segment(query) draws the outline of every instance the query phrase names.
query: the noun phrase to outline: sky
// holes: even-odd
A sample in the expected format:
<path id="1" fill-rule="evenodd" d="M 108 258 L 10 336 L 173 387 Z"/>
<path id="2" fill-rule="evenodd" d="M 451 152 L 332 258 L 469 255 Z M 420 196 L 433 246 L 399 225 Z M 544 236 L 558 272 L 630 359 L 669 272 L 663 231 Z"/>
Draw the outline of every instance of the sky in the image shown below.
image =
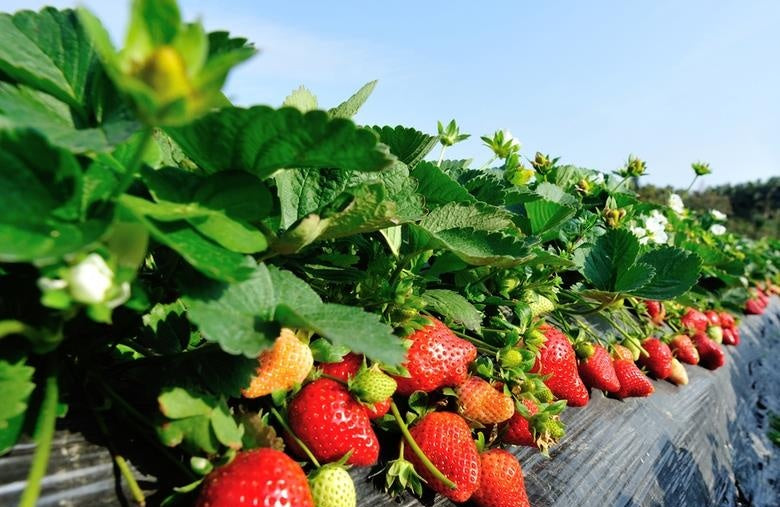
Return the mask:
<path id="1" fill-rule="evenodd" d="M 714 171 L 696 187 L 761 179 L 780 175 L 780 29 L 780 2 L 775 0 L 734 2 L 722 0 L 587 1 L 495 1 L 491 2 L 396 0 L 391 2 L 343 1 L 181 0 L 184 20 L 201 19 L 208 30 L 224 29 L 252 40 L 261 53 L 232 73 L 226 88 L 227 95 L 238 105 L 279 105 L 290 91 L 303 84 L 318 96 L 321 108 L 334 107 L 368 81 L 380 80 L 372 96 L 354 119 L 366 125 L 407 125 L 435 134 L 437 120 L 455 119 L 471 139 L 448 150 L 447 158 L 473 158 L 479 166 L 491 157 L 478 137 L 506 128 L 524 144 L 521 154 L 532 158 L 536 150 L 562 157 L 560 162 L 609 171 L 619 168 L 632 152 L 647 162 L 649 175 L 643 181 L 686 188 L 692 177 L 691 161 L 708 161 Z M 123 40 L 129 2 L 88 0 L 82 3 L 99 15 L 117 41 Z M 77 5 L 74 1 L 0 0 L 1 12 L 52 5 L 64 7 Z"/>

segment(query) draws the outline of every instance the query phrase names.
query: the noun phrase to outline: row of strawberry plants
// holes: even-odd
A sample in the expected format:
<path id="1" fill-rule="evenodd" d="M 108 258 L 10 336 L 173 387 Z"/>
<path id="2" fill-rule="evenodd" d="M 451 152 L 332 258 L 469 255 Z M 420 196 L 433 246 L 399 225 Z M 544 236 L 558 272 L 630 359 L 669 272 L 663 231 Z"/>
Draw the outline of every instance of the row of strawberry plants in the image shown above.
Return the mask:
<path id="1" fill-rule="evenodd" d="M 780 278 L 778 240 L 751 241 L 727 232 L 721 213 L 695 214 L 674 194 L 666 207 L 639 201 L 632 182 L 647 170 L 635 156 L 613 174 L 563 164 L 541 152 L 524 161 L 517 141 L 505 130 L 482 138 L 491 156 L 485 163 L 445 159 L 446 149 L 467 137 L 453 120 L 430 135 L 405 126 L 358 126 L 351 119 L 375 88 L 371 82 L 335 108 L 320 110 L 315 95 L 301 87 L 279 107 L 234 107 L 220 90 L 231 69 L 256 53 L 247 40 L 182 21 L 174 1 L 134 0 L 124 47 L 117 51 L 99 20 L 84 9 L 0 14 L 0 175 L 6 203 L 0 223 L 0 412 L 0 453 L 8 453 L 25 433 L 37 444 L 21 506 L 36 504 L 57 420 L 69 411 L 90 414 L 138 504 L 146 499 L 119 449 L 138 439 L 165 464 L 155 502 L 233 505 L 246 501 L 320 507 L 356 505 L 355 489 L 346 467 L 383 464 L 388 493 L 435 491 L 451 499 L 486 506 L 527 505 L 520 464 L 504 447 L 526 444 L 546 453 L 565 433 L 559 414 L 568 406 L 586 406 L 591 388 L 618 398 L 649 396 L 655 387 L 645 374 L 681 385 L 688 382 L 684 362 L 714 369 L 724 364 L 723 345 L 740 343 L 734 313 L 761 313 Z M 707 164 L 695 163 L 696 178 L 709 172 Z"/>

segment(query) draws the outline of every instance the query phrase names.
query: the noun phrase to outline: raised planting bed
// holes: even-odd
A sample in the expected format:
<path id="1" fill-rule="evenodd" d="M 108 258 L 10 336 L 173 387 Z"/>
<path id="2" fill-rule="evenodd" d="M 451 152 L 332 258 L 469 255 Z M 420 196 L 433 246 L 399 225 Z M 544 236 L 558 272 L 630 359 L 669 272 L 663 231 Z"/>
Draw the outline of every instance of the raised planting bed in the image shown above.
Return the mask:
<path id="1" fill-rule="evenodd" d="M 698 367 L 686 366 L 691 383 L 680 388 L 666 382 L 654 381 L 656 392 L 648 398 L 619 401 L 594 392 L 588 406 L 563 412 L 568 434 L 551 451 L 549 460 L 531 449 L 515 448 L 523 466 L 529 498 L 534 506 L 692 506 L 697 505 L 754 506 L 776 506 L 780 471 L 780 454 L 767 439 L 768 412 L 780 413 L 780 369 L 773 358 L 780 356 L 780 300 L 774 297 L 764 316 L 747 316 L 741 324 L 742 342 L 738 347 L 726 347 L 727 365 L 713 372 Z M 38 505 L 126 505 L 130 498 L 99 436 L 88 419 L 73 417 L 61 421 L 52 451 L 52 459 Z M 33 449 L 30 444 L 21 444 L 0 460 L 0 505 L 15 505 L 20 498 Z M 421 502 L 409 495 L 394 503 L 369 479 L 372 469 L 354 469 L 352 473 L 359 491 L 359 505 L 455 505 L 445 499 L 428 495 Z M 148 460 L 128 448 L 132 469 L 149 495 L 155 492 L 156 484 L 153 475 L 161 464 L 158 459 Z"/>

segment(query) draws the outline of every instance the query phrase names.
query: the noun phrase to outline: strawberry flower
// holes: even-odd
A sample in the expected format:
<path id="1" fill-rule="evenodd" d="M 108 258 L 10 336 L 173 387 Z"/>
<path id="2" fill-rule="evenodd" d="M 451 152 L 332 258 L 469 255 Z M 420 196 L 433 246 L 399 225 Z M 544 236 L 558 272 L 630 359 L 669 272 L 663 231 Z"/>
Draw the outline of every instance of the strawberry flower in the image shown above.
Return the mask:
<path id="1" fill-rule="evenodd" d="M 671 209 L 677 214 L 680 215 L 684 214 L 685 210 L 684 204 L 680 196 L 676 193 L 672 193 L 668 198 L 667 202 L 667 206 Z"/>

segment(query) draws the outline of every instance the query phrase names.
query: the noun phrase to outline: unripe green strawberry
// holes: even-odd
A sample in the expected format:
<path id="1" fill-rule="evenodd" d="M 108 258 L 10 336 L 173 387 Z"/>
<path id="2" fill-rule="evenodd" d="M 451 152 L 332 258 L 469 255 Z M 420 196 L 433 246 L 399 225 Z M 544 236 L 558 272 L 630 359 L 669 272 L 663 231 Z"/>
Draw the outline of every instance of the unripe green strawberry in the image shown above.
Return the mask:
<path id="1" fill-rule="evenodd" d="M 717 343 L 721 344 L 723 341 L 723 330 L 721 326 L 716 325 L 708 327 L 707 332 L 708 337 Z"/>
<path id="2" fill-rule="evenodd" d="M 361 371 L 350 383 L 350 390 L 360 401 L 371 404 L 381 402 L 386 400 L 394 394 L 397 387 L 396 381 L 391 377 L 381 371 L 378 367 L 374 367 Z"/>
<path id="3" fill-rule="evenodd" d="M 555 305 L 550 299 L 535 292 L 529 291 L 524 295 L 524 300 L 530 307 L 533 318 L 543 315 L 552 311 L 555 309 Z"/>
<path id="4" fill-rule="evenodd" d="M 513 348 L 509 348 L 502 351 L 500 355 L 500 359 L 501 365 L 507 368 L 512 368 L 517 367 L 521 365 L 523 361 L 523 357 L 519 350 Z"/>
<path id="5" fill-rule="evenodd" d="M 353 480 L 345 468 L 341 465 L 333 463 L 324 466 L 312 473 L 309 479 L 309 483 L 315 507 L 356 507 L 357 503 L 357 496 Z"/>

